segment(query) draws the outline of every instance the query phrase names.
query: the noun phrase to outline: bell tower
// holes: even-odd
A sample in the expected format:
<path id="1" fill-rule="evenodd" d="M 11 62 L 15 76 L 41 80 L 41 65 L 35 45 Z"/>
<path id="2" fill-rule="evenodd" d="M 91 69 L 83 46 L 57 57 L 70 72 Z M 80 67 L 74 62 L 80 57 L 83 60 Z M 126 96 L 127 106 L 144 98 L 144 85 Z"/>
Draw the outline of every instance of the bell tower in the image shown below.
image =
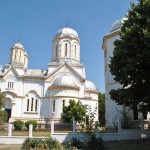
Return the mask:
<path id="1" fill-rule="evenodd" d="M 52 58 L 52 62 L 64 63 L 62 62 L 67 61 L 69 63 L 76 64 L 80 64 L 80 40 L 78 36 L 78 33 L 74 30 L 73 29 L 68 27 L 65 27 L 57 31 L 56 35 L 53 41 Z"/>
<path id="2" fill-rule="evenodd" d="M 25 69 L 27 69 L 28 65 L 28 57 L 27 53 L 24 48 L 22 44 L 19 42 L 17 42 L 11 49 L 11 53 L 10 64 L 16 67 L 17 69 L 17 67 Z"/>

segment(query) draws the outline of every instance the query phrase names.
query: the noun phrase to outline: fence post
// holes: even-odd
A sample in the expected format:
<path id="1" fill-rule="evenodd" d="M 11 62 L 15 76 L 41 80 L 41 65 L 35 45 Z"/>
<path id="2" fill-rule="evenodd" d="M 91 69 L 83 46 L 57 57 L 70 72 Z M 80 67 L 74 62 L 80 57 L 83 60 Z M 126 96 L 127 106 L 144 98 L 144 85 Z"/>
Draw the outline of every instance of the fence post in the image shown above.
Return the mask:
<path id="1" fill-rule="evenodd" d="M 54 121 L 51 121 L 51 134 L 55 133 L 54 132 Z"/>
<path id="2" fill-rule="evenodd" d="M 12 136 L 12 124 L 9 124 L 8 127 L 8 136 Z"/>
<path id="3" fill-rule="evenodd" d="M 144 130 L 144 119 L 142 115 L 141 118 L 141 130 Z"/>
<path id="4" fill-rule="evenodd" d="M 122 118 L 118 117 L 118 134 L 121 130 L 121 119 Z"/>
<path id="5" fill-rule="evenodd" d="M 73 133 L 76 133 L 76 121 L 73 121 Z"/>
<path id="6" fill-rule="evenodd" d="M 29 126 L 29 138 L 33 137 L 32 136 L 33 129 L 33 125 L 31 123 Z"/>

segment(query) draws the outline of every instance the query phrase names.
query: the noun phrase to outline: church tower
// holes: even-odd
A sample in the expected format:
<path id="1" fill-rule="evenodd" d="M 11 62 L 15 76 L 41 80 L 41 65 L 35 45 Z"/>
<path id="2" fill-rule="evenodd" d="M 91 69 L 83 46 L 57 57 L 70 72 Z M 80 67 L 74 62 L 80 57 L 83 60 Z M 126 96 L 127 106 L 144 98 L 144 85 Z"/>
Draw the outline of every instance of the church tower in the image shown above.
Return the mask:
<path id="1" fill-rule="evenodd" d="M 52 56 L 52 62 L 56 62 L 61 63 L 65 61 L 72 64 L 80 64 L 80 40 L 78 36 L 78 33 L 74 30 L 73 29 L 68 27 L 65 27 L 57 31 L 56 35 L 53 41 Z"/>
<path id="2" fill-rule="evenodd" d="M 28 57 L 27 53 L 24 48 L 22 44 L 19 42 L 17 42 L 11 49 L 11 53 L 10 64 L 12 65 L 16 68 L 20 68 L 27 69 L 28 65 Z"/>

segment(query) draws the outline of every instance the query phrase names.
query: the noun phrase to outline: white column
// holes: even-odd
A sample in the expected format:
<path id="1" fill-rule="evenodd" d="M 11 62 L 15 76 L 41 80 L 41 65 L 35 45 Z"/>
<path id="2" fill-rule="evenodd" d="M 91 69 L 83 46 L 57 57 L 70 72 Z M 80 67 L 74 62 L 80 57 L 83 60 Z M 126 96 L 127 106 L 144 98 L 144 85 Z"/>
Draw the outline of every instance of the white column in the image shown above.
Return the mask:
<path id="1" fill-rule="evenodd" d="M 31 123 L 29 126 L 29 138 L 33 137 L 32 136 L 33 129 L 33 125 Z"/>
<path id="2" fill-rule="evenodd" d="M 8 136 L 12 136 L 12 124 L 9 124 L 8 127 Z"/>
<path id="3" fill-rule="evenodd" d="M 51 134 L 55 133 L 54 132 L 54 121 L 51 121 Z"/>
<path id="4" fill-rule="evenodd" d="M 76 133 L 76 121 L 73 121 L 73 133 Z"/>

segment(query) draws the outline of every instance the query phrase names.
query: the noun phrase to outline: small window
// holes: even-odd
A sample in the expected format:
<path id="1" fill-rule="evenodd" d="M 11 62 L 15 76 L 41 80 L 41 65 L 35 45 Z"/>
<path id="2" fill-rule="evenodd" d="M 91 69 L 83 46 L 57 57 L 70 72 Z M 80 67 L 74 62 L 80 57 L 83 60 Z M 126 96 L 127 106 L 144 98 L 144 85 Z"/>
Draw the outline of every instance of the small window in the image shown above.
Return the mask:
<path id="1" fill-rule="evenodd" d="M 66 107 L 65 106 L 65 100 L 63 100 L 63 107 L 62 108 Z"/>
<path id="2" fill-rule="evenodd" d="M 53 102 L 53 112 L 55 112 L 55 99 Z"/>
<path id="3" fill-rule="evenodd" d="M 27 99 L 27 111 L 29 111 L 29 99 Z"/>
<path id="4" fill-rule="evenodd" d="M 76 44 L 75 46 L 75 59 L 76 57 Z"/>
<path id="5" fill-rule="evenodd" d="M 56 45 L 56 52 L 55 56 L 57 59 L 58 55 L 58 45 Z"/>
<path id="6" fill-rule="evenodd" d="M 31 105 L 31 111 L 33 111 L 33 108 L 34 98 L 32 98 Z"/>
<path id="7" fill-rule="evenodd" d="M 8 88 L 13 88 L 14 87 L 14 83 L 12 82 L 8 82 Z"/>
<path id="8" fill-rule="evenodd" d="M 67 42 L 66 44 L 65 42 L 65 56 L 67 56 L 68 46 Z"/>
<path id="9" fill-rule="evenodd" d="M 36 98 L 35 103 L 35 111 L 37 111 L 37 108 L 38 102 Z"/>

